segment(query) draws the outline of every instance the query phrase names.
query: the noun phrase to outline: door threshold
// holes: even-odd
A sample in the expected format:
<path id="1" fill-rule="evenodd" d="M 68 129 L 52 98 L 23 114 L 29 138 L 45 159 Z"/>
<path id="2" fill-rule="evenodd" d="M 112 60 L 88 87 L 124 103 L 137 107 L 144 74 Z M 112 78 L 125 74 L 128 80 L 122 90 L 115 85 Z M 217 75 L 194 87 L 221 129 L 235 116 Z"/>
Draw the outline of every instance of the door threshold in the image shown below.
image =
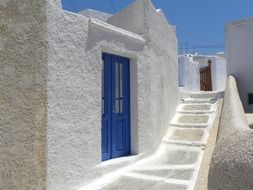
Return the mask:
<path id="1" fill-rule="evenodd" d="M 138 161 L 138 160 L 142 158 L 142 154 L 138 154 L 136 155 L 132 155 L 120 157 L 104 161 L 97 165 L 96 167 L 107 167 L 116 165 L 127 164 Z"/>

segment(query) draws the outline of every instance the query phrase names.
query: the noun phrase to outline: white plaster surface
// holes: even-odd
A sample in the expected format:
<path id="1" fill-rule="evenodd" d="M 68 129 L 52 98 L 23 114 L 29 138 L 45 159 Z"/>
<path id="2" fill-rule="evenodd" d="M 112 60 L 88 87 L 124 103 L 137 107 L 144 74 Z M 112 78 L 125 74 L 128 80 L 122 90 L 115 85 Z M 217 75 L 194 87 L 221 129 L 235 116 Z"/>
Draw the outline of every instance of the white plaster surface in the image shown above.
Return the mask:
<path id="1" fill-rule="evenodd" d="M 112 15 L 110 14 L 95 10 L 91 9 L 86 9 L 81 11 L 78 13 L 84 16 L 89 18 L 93 18 L 106 22 Z"/>
<path id="2" fill-rule="evenodd" d="M 253 67 L 253 62 L 252 64 L 253 56 L 252 52 L 253 44 L 253 39 L 252 35 L 253 31 L 253 18 L 243 20 L 234 22 L 226 26 L 226 55 L 228 63 L 227 69 L 228 71 L 228 75 L 232 75 L 236 78 L 239 92 L 244 108 L 246 112 L 253 112 L 253 105 L 248 105 L 248 93 L 253 93 L 253 83 L 250 81 L 253 81 L 253 77 L 252 73 Z"/>
<path id="3" fill-rule="evenodd" d="M 177 41 L 174 28 L 169 26 L 163 15 L 157 12 L 150 1 L 144 0 L 138 0 L 132 7 L 134 22 L 127 24 L 124 30 L 107 23 L 89 18 L 82 15 L 63 11 L 58 0 L 39 1 L 9 0 L 9 2 L 0 2 L 4 22 L 0 24 L 1 44 L 1 75 L 2 79 L 0 84 L 1 92 L 1 121 L 5 127 L 0 130 L 1 140 L 0 169 L 1 173 L 0 184 L 3 184 L 4 189 L 23 190 L 29 189 L 68 190 L 76 189 L 86 184 L 95 178 L 125 166 L 139 159 L 135 157 L 113 164 L 101 165 L 101 96 L 102 84 L 101 80 L 102 64 L 102 52 L 112 53 L 130 58 L 131 76 L 131 123 L 132 153 L 143 157 L 154 151 L 160 143 L 178 103 L 177 62 Z M 142 17 L 145 24 L 141 25 L 143 31 L 141 35 L 133 29 L 139 26 L 138 19 Z M 113 15 L 114 23 L 121 23 L 121 16 Z"/>
<path id="4" fill-rule="evenodd" d="M 213 90 L 219 91 L 217 90 L 221 91 L 224 91 L 226 87 L 227 65 L 226 59 L 221 56 L 217 55 L 219 56 L 215 56 L 215 70 L 216 74 L 215 83 L 215 89 Z"/>
<path id="5" fill-rule="evenodd" d="M 252 129 L 249 128 L 248 122 L 246 117 L 244 111 L 238 92 L 236 84 L 235 77 L 229 76 L 225 93 L 224 100 L 224 104 L 222 109 L 219 132 L 217 143 L 214 151 L 209 172 L 208 185 L 208 190 L 233 190 L 237 189 L 250 190 L 253 188 L 252 175 L 253 177 L 253 161 L 252 157 L 253 147 Z"/>
<path id="6" fill-rule="evenodd" d="M 120 11 L 108 19 L 108 23 L 118 27 L 121 28 L 125 29 L 138 34 L 140 35 L 144 35 L 145 31 L 145 24 L 146 16 L 144 10 L 145 12 L 144 0 L 137 0 L 132 4 Z M 134 23 L 133 21 L 134 19 Z"/>
<path id="7" fill-rule="evenodd" d="M 18 0 L 9 0 L 0 2 L 1 15 L 0 30 L 0 61 L 0 90 L 1 113 L 0 144 L 0 183 L 4 190 L 42 189 L 55 190 L 74 190 L 107 173 L 126 166 L 153 152 L 161 142 L 168 125 L 174 114 L 179 101 L 177 74 L 177 41 L 174 28 L 170 26 L 161 12 L 157 12 L 149 0 L 138 0 L 127 9 L 132 13 L 130 22 L 128 13 L 124 11 L 113 16 L 113 22 L 108 23 L 78 14 L 63 11 L 59 0 L 36 1 Z M 102 52 L 112 53 L 130 58 L 131 78 L 131 134 L 132 154 L 139 154 L 128 158 L 120 158 L 111 163 L 101 164 L 101 99 L 102 83 L 101 79 L 102 65 Z M 119 28 L 123 18 L 125 22 L 124 27 Z M 138 23 L 143 20 L 143 24 Z"/>
<path id="8" fill-rule="evenodd" d="M 199 63 L 194 61 L 193 62 L 193 58 L 187 55 L 182 55 L 178 57 L 179 61 L 179 85 L 181 88 L 182 86 L 185 91 L 189 91 L 193 92 L 196 91 L 196 92 L 200 91 L 200 80 Z"/>

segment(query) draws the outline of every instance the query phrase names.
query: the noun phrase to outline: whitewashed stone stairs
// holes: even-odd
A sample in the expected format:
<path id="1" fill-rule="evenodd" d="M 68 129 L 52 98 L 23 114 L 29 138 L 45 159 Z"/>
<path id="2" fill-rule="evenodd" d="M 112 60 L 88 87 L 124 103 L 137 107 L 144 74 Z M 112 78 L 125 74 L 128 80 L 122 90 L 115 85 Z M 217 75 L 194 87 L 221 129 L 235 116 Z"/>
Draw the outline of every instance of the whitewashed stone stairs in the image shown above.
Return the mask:
<path id="1" fill-rule="evenodd" d="M 170 125 L 161 145 L 154 155 L 146 159 L 140 161 L 119 173 L 115 172 L 114 178 L 103 178 L 104 182 L 99 182 L 92 188 L 90 187 L 81 189 L 118 190 L 193 190 L 201 163 L 209 135 L 209 131 L 213 124 L 216 113 L 216 106 L 214 98 L 206 98 L 205 93 L 203 96 L 199 95 L 195 98 L 182 99 L 181 103 L 178 107 L 177 112 Z"/>

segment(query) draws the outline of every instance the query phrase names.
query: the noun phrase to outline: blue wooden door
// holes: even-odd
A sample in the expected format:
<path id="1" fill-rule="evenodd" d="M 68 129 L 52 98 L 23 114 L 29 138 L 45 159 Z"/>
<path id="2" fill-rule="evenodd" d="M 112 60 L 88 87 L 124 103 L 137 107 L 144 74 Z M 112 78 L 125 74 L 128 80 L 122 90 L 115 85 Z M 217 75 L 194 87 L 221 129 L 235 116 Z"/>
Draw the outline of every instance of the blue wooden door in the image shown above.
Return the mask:
<path id="1" fill-rule="evenodd" d="M 103 60 L 103 75 L 102 79 L 103 83 L 102 96 L 102 160 L 106 160 L 118 157 L 125 156 L 130 154 L 130 89 L 130 82 L 129 59 L 124 57 L 119 56 L 105 53 L 104 52 L 102 56 Z"/>

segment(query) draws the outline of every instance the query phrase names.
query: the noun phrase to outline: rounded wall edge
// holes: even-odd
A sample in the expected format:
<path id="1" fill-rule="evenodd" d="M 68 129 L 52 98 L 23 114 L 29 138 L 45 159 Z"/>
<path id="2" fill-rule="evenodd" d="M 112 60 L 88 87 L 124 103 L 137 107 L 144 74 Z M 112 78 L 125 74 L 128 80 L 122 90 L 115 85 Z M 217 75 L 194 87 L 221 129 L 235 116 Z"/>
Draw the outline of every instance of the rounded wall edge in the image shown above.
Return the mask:
<path id="1" fill-rule="evenodd" d="M 238 92 L 236 84 L 236 80 L 233 76 L 229 76 L 227 80 L 227 86 L 225 91 L 224 102 L 221 115 L 219 133 L 217 142 L 210 165 L 208 181 L 208 190 L 229 190 L 238 189 L 249 190 L 253 189 L 253 183 L 252 179 L 253 173 L 253 161 L 252 157 L 253 147 L 253 131 L 251 131 L 248 125 L 247 121 Z"/>

